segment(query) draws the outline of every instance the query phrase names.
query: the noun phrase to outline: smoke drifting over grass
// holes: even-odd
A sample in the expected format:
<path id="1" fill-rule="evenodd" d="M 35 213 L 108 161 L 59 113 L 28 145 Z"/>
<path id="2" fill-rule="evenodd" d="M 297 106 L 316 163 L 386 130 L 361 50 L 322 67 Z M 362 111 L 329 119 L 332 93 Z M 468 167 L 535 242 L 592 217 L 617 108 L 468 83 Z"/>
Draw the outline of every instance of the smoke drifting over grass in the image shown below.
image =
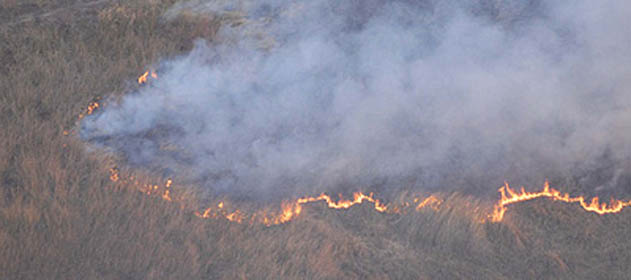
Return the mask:
<path id="1" fill-rule="evenodd" d="M 456 1 L 312 1 L 219 1 L 179 3 L 166 14 L 167 18 L 193 12 L 232 20 L 222 28 L 219 43 L 198 42 L 189 54 L 160 63 L 159 78 L 81 121 L 81 138 L 124 155 L 130 165 L 161 171 L 216 192 L 253 196 L 337 190 L 452 187 L 495 191 L 504 180 L 538 185 L 546 178 L 561 176 L 579 176 L 595 187 L 616 187 L 629 170 L 631 129 L 631 32 L 629 27 L 630 6 L 617 1 L 501 1 L 481 1 L 473 4 Z M 584 174 L 601 174 L 591 179 Z"/>

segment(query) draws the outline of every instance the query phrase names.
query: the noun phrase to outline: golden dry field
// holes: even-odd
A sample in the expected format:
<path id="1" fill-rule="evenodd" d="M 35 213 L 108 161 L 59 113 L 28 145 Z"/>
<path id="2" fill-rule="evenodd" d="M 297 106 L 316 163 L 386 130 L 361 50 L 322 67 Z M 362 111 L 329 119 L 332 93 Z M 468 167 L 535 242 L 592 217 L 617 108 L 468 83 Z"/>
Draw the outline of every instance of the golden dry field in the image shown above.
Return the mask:
<path id="1" fill-rule="evenodd" d="M 262 205 L 220 197 L 202 198 L 192 187 L 175 183 L 167 187 L 163 176 L 123 167 L 118 158 L 105 152 L 90 150 L 76 134 L 79 116 L 87 114 L 87 106 L 105 96 L 117 96 L 140 87 L 136 79 L 158 60 L 184 54 L 193 48 L 194 39 L 203 38 L 212 43 L 219 27 L 230 23 L 230 19 L 183 16 L 167 21 L 160 18 L 176 0 L 155 1 L 1 0 L 0 5 L 0 192 L 0 279 L 631 279 L 631 210 L 623 209 L 619 213 L 600 215 L 583 209 L 579 203 L 568 203 L 543 197 L 505 206 L 507 211 L 498 222 L 489 217 L 501 194 L 477 196 L 455 190 L 426 192 L 402 190 L 381 201 L 389 211 L 375 211 L 375 203 L 366 201 L 346 209 L 331 209 L 339 201 L 335 195 L 330 204 L 320 201 L 302 203 L 299 214 L 279 222 L 264 222 L 246 215 L 258 211 L 282 216 L 281 204 Z M 551 186 L 576 196 L 582 191 L 569 180 L 551 180 Z M 228 218 L 238 207 L 244 215 L 239 224 Z M 421 201 L 431 195 L 437 200 L 415 210 Z M 203 214 L 208 205 L 216 205 L 225 200 L 222 206 Z"/>

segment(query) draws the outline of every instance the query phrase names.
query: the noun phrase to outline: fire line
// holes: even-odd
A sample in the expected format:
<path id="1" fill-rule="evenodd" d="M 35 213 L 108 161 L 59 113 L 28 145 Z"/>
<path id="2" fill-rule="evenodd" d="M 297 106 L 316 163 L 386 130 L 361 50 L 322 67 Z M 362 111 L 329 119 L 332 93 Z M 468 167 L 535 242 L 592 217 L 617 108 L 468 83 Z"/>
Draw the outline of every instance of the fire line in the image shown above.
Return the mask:
<path id="1" fill-rule="evenodd" d="M 153 77 L 151 78 L 157 79 L 158 77 L 155 71 L 149 70 L 150 71 L 146 71 L 145 73 L 138 77 L 137 82 L 138 80 L 138 84 L 143 84 L 147 82 L 148 78 L 149 77 Z"/>
<path id="2" fill-rule="evenodd" d="M 323 193 L 318 196 L 310 196 L 299 198 L 292 202 L 282 202 L 280 213 L 273 213 L 262 210 L 249 214 L 241 210 L 227 211 L 223 201 L 218 203 L 216 207 L 209 207 L 202 211 L 198 211 L 194 213 L 199 218 L 224 218 L 232 222 L 242 223 L 246 222 L 250 224 L 259 223 L 267 226 L 283 224 L 292 220 L 301 214 L 303 205 L 310 203 L 324 202 L 327 207 L 333 209 L 346 209 L 365 202 L 372 204 L 375 211 L 382 213 L 403 213 L 402 208 L 413 206 L 416 212 L 428 207 L 438 211 L 443 200 L 433 195 L 423 198 L 417 198 L 413 200 L 415 205 L 411 205 L 407 202 L 401 207 L 394 205 L 387 205 L 375 198 L 373 193 L 365 194 L 361 192 L 354 192 L 352 201 L 341 198 L 336 202 L 328 195 Z M 571 197 L 567 192 L 563 194 L 558 190 L 550 187 L 546 180 L 543 190 L 536 192 L 527 192 L 522 186 L 519 192 L 511 189 L 507 183 L 498 189 L 500 198 L 493 208 L 491 213 L 486 216 L 493 223 L 502 222 L 509 205 L 540 198 L 549 198 L 555 201 L 560 201 L 568 203 L 578 203 L 585 211 L 592 212 L 602 215 L 621 212 L 625 207 L 631 206 L 631 200 L 624 201 L 611 198 L 610 203 L 600 203 L 598 197 L 594 197 L 588 203 L 584 196 Z M 132 183 L 140 188 L 139 190 L 148 195 L 159 194 L 163 200 L 171 202 L 177 200 L 171 196 L 172 179 L 168 179 L 163 187 L 150 184 L 142 185 L 132 177 L 125 179 L 121 178 L 118 169 L 110 168 L 110 178 L 111 182 Z M 84 113 L 79 114 L 79 120 L 86 116 L 94 113 L 101 105 L 96 101 L 90 103 Z M 138 77 L 138 83 L 142 84 L 147 82 L 148 77 L 157 78 L 157 74 L 151 70 Z M 64 136 L 70 133 L 64 130 Z M 480 222 L 486 222 L 485 218 Z"/>
<path id="3" fill-rule="evenodd" d="M 287 223 L 300 215 L 305 204 L 323 202 L 329 209 L 348 209 L 355 205 L 366 203 L 372 204 L 374 210 L 381 213 L 396 214 L 401 214 L 405 212 L 403 208 L 411 207 L 418 212 L 428 207 L 439 212 L 443 200 L 433 195 L 423 198 L 415 198 L 412 205 L 406 202 L 401 206 L 386 204 L 375 198 L 373 193 L 365 194 L 361 192 L 353 193 L 353 199 L 340 199 L 336 201 L 330 196 L 323 193 L 318 196 L 310 196 L 299 198 L 291 202 L 286 201 L 281 204 L 281 212 L 261 210 L 249 214 L 239 209 L 228 211 L 224 201 L 220 201 L 215 207 L 208 207 L 204 210 L 194 212 L 195 216 L 205 219 L 211 218 L 215 219 L 223 218 L 229 221 L 238 223 L 259 224 L 269 226 Z M 500 200 L 494 205 L 493 210 L 482 222 L 489 221 L 495 223 L 502 221 L 509 205 L 541 198 L 549 198 L 555 201 L 560 201 L 568 203 L 577 203 L 586 211 L 601 215 L 621 212 L 626 207 L 631 206 L 631 201 L 625 201 L 613 199 L 608 203 L 600 203 L 597 196 L 588 201 L 584 196 L 572 197 L 567 193 L 563 193 L 553 188 L 546 182 L 543 189 L 537 192 L 528 192 L 522 187 L 519 192 L 511 189 L 507 183 L 498 190 L 501 195 Z M 170 202 L 178 200 L 171 196 L 172 179 L 167 179 L 166 183 L 162 186 L 150 184 L 142 185 L 132 177 L 122 180 L 117 168 L 111 168 L 110 173 L 110 180 L 114 182 L 131 183 L 139 187 L 140 191 L 148 195 L 157 194 L 164 200 Z"/>
<path id="4" fill-rule="evenodd" d="M 221 200 L 215 207 L 207 207 L 205 210 L 194 212 L 195 216 L 206 219 L 211 218 L 215 219 L 222 218 L 236 223 L 261 224 L 268 226 L 283 224 L 293 220 L 301 214 L 303 205 L 311 203 L 323 202 L 328 208 L 335 209 L 348 209 L 355 205 L 366 203 L 372 204 L 372 208 L 376 211 L 382 213 L 401 213 L 402 209 L 395 207 L 390 207 L 374 197 L 373 193 L 365 194 L 361 192 L 355 192 L 352 199 L 345 199 L 341 198 L 337 201 L 333 200 L 331 196 L 323 193 L 318 196 L 310 196 L 299 198 L 291 202 L 288 201 L 281 203 L 281 211 L 277 212 L 262 210 L 256 211 L 250 214 L 238 209 L 230 211 L 226 209 L 225 203 Z M 116 168 L 110 168 L 110 181 L 115 182 L 136 185 L 140 191 L 148 195 L 156 194 L 166 201 L 177 201 L 177 199 L 171 196 L 172 179 L 168 179 L 163 187 L 156 184 L 141 184 L 131 176 L 127 179 L 123 179 Z M 437 211 L 442 202 L 440 198 L 432 195 L 422 199 L 418 198 L 414 199 L 414 210 L 419 211 L 426 207 L 430 207 Z"/>
<path id="5" fill-rule="evenodd" d="M 597 214 L 601 215 L 620 212 L 624 208 L 631 205 L 631 200 L 626 202 L 612 198 L 609 204 L 603 203 L 599 203 L 599 198 L 595 197 L 588 203 L 584 196 L 572 197 L 567 193 L 563 194 L 559 191 L 553 188 L 550 188 L 549 184 L 546 180 L 543 190 L 536 192 L 526 192 L 524 188 L 522 187 L 519 193 L 509 187 L 508 182 L 498 190 L 501 194 L 501 198 L 494 207 L 493 213 L 488 216 L 494 222 L 498 222 L 502 221 L 508 205 L 535 199 L 542 197 L 547 197 L 556 201 L 560 201 L 568 203 L 578 203 L 585 211 L 597 213 Z"/>

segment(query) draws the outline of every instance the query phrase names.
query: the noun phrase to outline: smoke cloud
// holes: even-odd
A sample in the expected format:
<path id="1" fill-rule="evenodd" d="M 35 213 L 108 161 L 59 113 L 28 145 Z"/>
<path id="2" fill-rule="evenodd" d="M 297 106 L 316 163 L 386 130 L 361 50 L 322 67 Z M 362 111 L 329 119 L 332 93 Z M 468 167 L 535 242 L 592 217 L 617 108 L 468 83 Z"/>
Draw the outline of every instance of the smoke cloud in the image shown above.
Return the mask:
<path id="1" fill-rule="evenodd" d="M 540 186 L 544 179 L 571 177 L 595 190 L 617 188 L 629 181 L 631 146 L 631 34 L 630 24 L 631 5 L 616 1 L 404 1 L 267 0 L 263 1 L 192 1 L 176 4 L 164 17 L 168 19 L 185 13 L 234 19 L 221 29 L 217 42 L 198 41 L 189 54 L 159 63 L 159 78 L 114 102 L 81 122 L 80 135 L 84 140 L 122 155 L 130 165 L 161 172 L 195 184 L 210 192 L 254 197 L 303 194 L 323 191 L 388 190 L 400 188 L 456 188 L 494 193 L 503 182 Z"/>

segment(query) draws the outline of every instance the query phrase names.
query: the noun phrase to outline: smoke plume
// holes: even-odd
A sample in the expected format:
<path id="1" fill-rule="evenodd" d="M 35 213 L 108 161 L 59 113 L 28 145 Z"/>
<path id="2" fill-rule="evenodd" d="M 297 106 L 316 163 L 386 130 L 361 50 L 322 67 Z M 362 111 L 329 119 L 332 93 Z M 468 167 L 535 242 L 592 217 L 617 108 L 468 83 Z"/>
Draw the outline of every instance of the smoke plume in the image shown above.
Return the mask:
<path id="1" fill-rule="evenodd" d="M 540 186 L 544 179 L 573 177 L 597 191 L 629 184 L 631 145 L 631 30 L 629 24 L 631 5 L 618 1 L 517 1 L 405 1 L 268 0 L 262 1 L 193 1 L 177 3 L 165 16 L 166 21 L 184 14 L 228 19 L 215 42 L 197 41 L 192 52 L 157 64 L 159 77 L 81 121 L 80 136 L 87 141 L 122 155 L 129 165 L 158 171 L 198 185 L 209 192 L 251 196 L 278 196 L 326 191 L 385 190 L 404 188 L 457 188 L 479 191 L 495 191 L 504 181 Z"/>

